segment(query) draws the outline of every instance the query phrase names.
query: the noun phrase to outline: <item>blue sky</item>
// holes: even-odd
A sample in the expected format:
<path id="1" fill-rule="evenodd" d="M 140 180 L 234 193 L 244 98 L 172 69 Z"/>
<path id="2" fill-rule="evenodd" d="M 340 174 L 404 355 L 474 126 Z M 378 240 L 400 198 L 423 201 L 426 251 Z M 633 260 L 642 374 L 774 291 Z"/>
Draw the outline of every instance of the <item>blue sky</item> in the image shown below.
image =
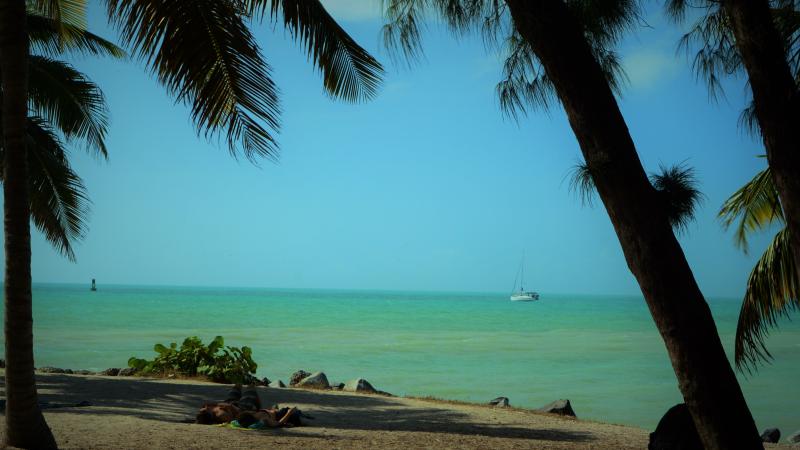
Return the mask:
<path id="1" fill-rule="evenodd" d="M 176 104 L 139 63 L 80 58 L 71 61 L 103 88 L 111 108 L 108 163 L 74 150 L 73 163 L 85 180 L 93 202 L 89 233 L 77 249 L 77 264 L 60 257 L 37 232 L 33 238 L 33 276 L 35 282 L 87 282 L 94 277 L 98 283 L 480 291 L 510 291 L 523 248 L 527 253 L 527 286 L 545 293 L 639 293 L 603 207 L 585 207 L 569 189 L 569 174 L 581 154 L 561 108 L 531 114 L 516 123 L 502 117 L 495 94 L 502 58 L 496 50 L 487 51 L 478 36 L 457 39 L 432 22 L 425 36 L 426 60 L 410 68 L 394 64 L 380 45 L 378 0 L 325 1 L 347 30 L 388 67 L 380 96 L 370 103 L 355 105 L 332 100 L 323 93 L 320 76 L 281 29 L 260 25 L 257 34 L 282 95 L 281 162 L 262 161 L 259 167 L 230 157 L 225 147 L 197 137 L 185 106 Z M 696 221 L 680 239 L 702 289 L 709 296 L 741 297 L 748 272 L 770 236 L 755 239 L 749 257 L 733 247 L 731 233 L 723 231 L 715 215 L 725 198 L 763 167 L 760 144 L 736 126 L 746 98 L 743 79 L 726 80 L 726 100 L 711 104 L 705 86 L 693 78 L 686 56 L 675 51 L 681 29 L 664 20 L 658 7 L 651 7 L 644 26 L 619 45 L 630 81 L 619 101 L 647 171 L 655 171 L 660 164 L 687 163 L 695 168 L 706 197 Z M 93 4 L 90 27 L 101 35 L 116 39 Z"/>

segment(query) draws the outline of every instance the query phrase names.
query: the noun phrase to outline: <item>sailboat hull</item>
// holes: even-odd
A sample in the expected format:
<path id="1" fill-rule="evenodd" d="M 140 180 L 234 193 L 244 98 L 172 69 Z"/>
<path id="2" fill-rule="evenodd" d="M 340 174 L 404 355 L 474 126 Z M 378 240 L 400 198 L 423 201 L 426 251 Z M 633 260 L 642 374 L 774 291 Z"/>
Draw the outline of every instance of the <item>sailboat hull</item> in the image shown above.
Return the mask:
<path id="1" fill-rule="evenodd" d="M 530 302 L 539 300 L 539 294 L 535 292 L 521 292 L 510 295 L 510 301 L 525 302 Z"/>

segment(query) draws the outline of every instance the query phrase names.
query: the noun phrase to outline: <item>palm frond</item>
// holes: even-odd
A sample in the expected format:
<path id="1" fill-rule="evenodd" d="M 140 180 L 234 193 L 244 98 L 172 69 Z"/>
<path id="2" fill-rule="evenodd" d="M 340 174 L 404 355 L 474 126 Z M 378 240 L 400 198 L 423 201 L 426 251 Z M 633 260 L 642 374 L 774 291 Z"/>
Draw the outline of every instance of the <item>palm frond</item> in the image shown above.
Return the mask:
<path id="1" fill-rule="evenodd" d="M 85 143 L 87 148 L 107 158 L 105 141 L 108 125 L 108 111 L 102 91 L 82 74 L 66 63 L 41 56 L 32 55 L 29 59 L 29 98 L 30 108 L 34 114 L 40 116 L 59 130 L 70 141 L 79 140 Z"/>
<path id="2" fill-rule="evenodd" d="M 354 40 L 348 34 L 329 14 L 319 0 L 247 0 L 250 4 L 248 8 L 250 13 L 258 17 L 263 17 L 268 14 L 273 20 L 281 20 L 293 37 L 303 43 L 308 57 L 322 71 L 325 88 L 330 95 L 350 101 L 358 101 L 371 99 L 376 95 L 383 75 L 383 69 L 380 63 Z"/>
<path id="3" fill-rule="evenodd" d="M 125 58 L 126 52 L 114 44 L 84 29 L 68 23 L 59 24 L 55 19 L 35 14 L 29 14 L 27 19 L 28 27 L 29 41 L 33 52 L 50 56 L 61 55 L 68 52 L 82 54 L 102 56 L 109 56 L 117 58 Z"/>
<path id="4" fill-rule="evenodd" d="M 790 245 L 791 236 L 787 227 L 777 234 L 752 271 L 748 279 L 747 288 L 740 312 L 735 339 L 735 363 L 739 370 L 746 369 L 751 372 L 758 367 L 759 363 L 769 362 L 772 357 L 765 344 L 769 329 L 778 326 L 778 319 L 789 316 L 789 312 L 800 310 L 800 285 L 797 278 L 796 264 Z"/>
<path id="5" fill-rule="evenodd" d="M 75 261 L 73 243 L 83 238 L 86 230 L 86 219 L 89 213 L 89 200 L 82 179 L 71 169 L 62 143 L 55 132 L 42 117 L 30 116 L 27 123 L 26 138 L 28 154 L 31 217 L 35 225 L 55 249 L 72 261 Z M 0 177 L 2 177 L 2 154 L 4 150 L 0 143 Z"/>
<path id="6" fill-rule="evenodd" d="M 228 0 L 108 0 L 108 18 L 119 29 L 123 43 L 149 66 L 158 79 L 177 100 L 191 104 L 192 118 L 199 132 L 209 138 L 223 132 L 231 155 L 236 156 L 240 151 L 253 162 L 256 157 L 276 158 L 277 145 L 272 133 L 279 129 L 279 105 L 277 88 L 270 77 L 271 70 L 262 57 L 258 46 L 243 19 L 241 7 Z"/>
<path id="7" fill-rule="evenodd" d="M 87 4 L 86 0 L 28 0 L 28 10 L 36 14 L 53 19 L 58 24 L 70 25 L 82 29 L 88 29 L 87 15 L 86 12 L 87 8 Z"/>
<path id="8" fill-rule="evenodd" d="M 770 169 L 768 168 L 758 173 L 754 178 L 733 194 L 725 201 L 718 214 L 724 228 L 728 228 L 737 221 L 735 236 L 736 245 L 747 252 L 748 248 L 747 234 L 766 228 L 772 222 L 783 222 L 783 211 L 771 175 Z"/>
<path id="9" fill-rule="evenodd" d="M 678 232 L 686 231 L 689 223 L 695 219 L 695 211 L 704 197 L 702 193 L 697 187 L 698 183 L 693 168 L 680 164 L 668 167 L 660 166 L 660 171 L 650 175 L 650 180 L 658 195 L 671 226 Z"/>

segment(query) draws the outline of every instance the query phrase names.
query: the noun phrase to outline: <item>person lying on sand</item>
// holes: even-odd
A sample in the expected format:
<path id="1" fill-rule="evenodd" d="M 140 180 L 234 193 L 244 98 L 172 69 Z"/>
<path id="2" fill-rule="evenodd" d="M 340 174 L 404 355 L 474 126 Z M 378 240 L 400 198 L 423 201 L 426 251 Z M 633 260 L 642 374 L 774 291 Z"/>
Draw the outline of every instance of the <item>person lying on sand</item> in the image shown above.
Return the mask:
<path id="1" fill-rule="evenodd" d="M 284 408 L 279 410 L 274 408 L 255 411 L 248 411 L 242 412 L 236 420 L 239 426 L 245 428 L 251 428 L 260 422 L 262 425 L 257 428 L 266 427 L 270 428 L 287 427 L 292 427 L 296 425 L 300 425 L 300 414 L 296 407 Z"/>
<path id="2" fill-rule="evenodd" d="M 236 385 L 229 391 L 227 399 L 223 402 L 211 403 L 205 403 L 196 416 L 195 424 L 222 424 L 236 421 L 237 425 L 244 428 L 260 428 L 267 427 L 272 428 L 297 426 L 302 425 L 300 417 L 313 418 L 304 414 L 294 407 L 278 409 L 277 406 L 269 409 L 262 409 L 260 399 L 254 385 L 243 391 L 240 385 Z"/>
<path id="3" fill-rule="evenodd" d="M 262 408 L 255 386 L 249 386 L 243 393 L 241 385 L 235 385 L 228 393 L 226 400 L 222 402 L 210 403 L 205 403 L 196 416 L 196 423 L 201 424 L 216 424 L 227 423 L 233 421 L 244 411 L 256 411 Z"/>

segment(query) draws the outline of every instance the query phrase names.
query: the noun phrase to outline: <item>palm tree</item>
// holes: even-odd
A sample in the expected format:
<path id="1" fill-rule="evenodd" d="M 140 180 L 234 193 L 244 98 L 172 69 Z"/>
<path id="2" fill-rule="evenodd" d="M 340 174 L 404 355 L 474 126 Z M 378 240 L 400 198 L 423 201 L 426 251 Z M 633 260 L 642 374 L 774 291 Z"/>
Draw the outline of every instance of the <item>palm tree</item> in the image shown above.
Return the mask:
<path id="1" fill-rule="evenodd" d="M 747 237 L 750 233 L 766 229 L 774 224 L 784 224 L 783 228 L 776 233 L 771 243 L 762 255 L 750 274 L 739 317 L 735 340 L 735 361 L 739 369 L 754 370 L 760 362 L 771 361 L 771 355 L 765 345 L 768 329 L 777 326 L 777 320 L 781 317 L 789 317 L 790 312 L 800 308 L 800 281 L 797 276 L 796 261 L 789 245 L 790 231 L 785 225 L 784 212 L 769 168 L 758 173 L 754 178 L 727 199 L 719 213 L 725 227 L 729 227 L 737 221 L 735 236 L 736 243 L 744 252 L 748 250 Z"/>
<path id="2" fill-rule="evenodd" d="M 635 24 L 638 17 L 638 2 L 631 0 L 536 0 L 394 0 L 388 2 L 387 15 L 390 21 L 384 33 L 392 48 L 401 48 L 412 55 L 419 50 L 419 16 L 425 5 L 432 5 L 455 30 L 465 30 L 477 26 L 503 32 L 512 46 L 511 58 L 504 69 L 512 82 L 500 85 L 501 99 L 523 99 L 518 103 L 556 99 L 562 104 L 580 146 L 595 187 L 611 219 L 630 270 L 636 278 L 667 349 L 682 393 L 705 447 L 711 449 L 761 448 L 762 444 L 737 380 L 723 349 L 713 318 L 671 227 L 670 219 L 641 164 L 634 144 L 614 96 L 614 83 L 607 68 L 614 59 L 609 49 L 626 29 Z"/>
<path id="3" fill-rule="evenodd" d="M 337 24 L 318 0 L 106 0 L 108 20 L 119 30 L 122 41 L 139 57 L 176 99 L 191 106 L 191 115 L 199 133 L 209 138 L 222 135 L 232 156 L 243 155 L 252 161 L 260 157 L 275 158 L 278 151 L 274 133 L 279 127 L 279 104 L 277 90 L 270 77 L 271 69 L 264 59 L 246 23 L 264 21 L 281 22 L 303 46 L 308 58 L 322 72 L 325 90 L 332 96 L 350 101 L 365 101 L 376 94 L 382 75 L 381 65 Z M 5 291 L 6 319 L 5 334 L 6 338 L 7 444 L 22 447 L 55 447 L 55 442 L 37 406 L 33 370 L 30 253 L 30 177 L 26 147 L 29 41 L 33 34 L 26 16 L 26 6 L 30 5 L 44 16 L 56 20 L 59 48 L 76 43 L 74 31 L 85 27 L 85 2 L 81 0 L 7 0 L 0 3 L 0 70 L 4 95 L 2 108 L 4 149 L 3 175 L 6 258 Z"/>
<path id="4" fill-rule="evenodd" d="M 800 78 L 800 14 L 793 0 L 734 0 L 712 1 L 700 2 L 707 10 L 697 29 L 704 31 L 693 36 L 704 45 L 696 60 L 700 62 L 701 73 L 714 83 L 720 72 L 730 73 L 746 70 L 753 97 L 753 103 L 750 113 L 757 123 L 765 146 L 771 174 L 785 212 L 786 226 L 793 236 L 800 236 L 800 130 L 796 125 L 800 120 L 800 94 L 797 83 Z M 668 9 L 673 16 L 679 19 L 683 17 L 687 6 L 687 0 L 669 0 Z M 800 238 L 790 239 L 790 248 L 796 260 L 800 260 Z"/>
<path id="5" fill-rule="evenodd" d="M 33 49 L 39 54 L 28 57 L 30 116 L 25 118 L 22 137 L 26 150 L 22 155 L 25 159 L 19 162 L 12 157 L 8 139 L 0 144 L 2 179 L 6 193 L 10 185 L 26 191 L 28 200 L 26 205 L 15 202 L 5 208 L 27 209 L 35 225 L 56 248 L 69 258 L 74 260 L 72 242 L 83 237 L 88 200 L 82 179 L 71 169 L 64 144 L 79 145 L 104 157 L 106 153 L 107 106 L 99 88 L 69 65 L 47 56 L 73 52 L 122 56 L 123 51 L 110 43 L 77 27 L 61 24 L 51 18 L 29 13 L 25 15 L 32 32 L 30 36 Z M 13 295 L 6 294 L 6 353 L 7 440 L 28 447 L 55 447 L 55 442 L 39 410 L 33 374 L 30 304 L 20 300 L 30 295 L 30 285 L 25 290 L 9 272 L 5 288 L 13 290 Z M 24 276 L 25 269 L 20 263 L 29 263 L 30 249 L 26 250 L 6 241 L 7 265 L 12 264 L 13 273 Z M 24 165 L 27 176 L 21 186 L 21 178 L 8 169 L 9 161 Z M 22 229 L 17 237 L 30 244 L 29 223 L 18 223 L 14 229 Z M 4 82 L 0 96 L 5 105 L 10 92 Z M 34 438 L 25 437 L 20 431 L 27 428 L 37 430 Z M 4 108 L 0 125 L 4 135 L 8 124 Z M 5 65 L 1 72 L 5 81 Z"/>

